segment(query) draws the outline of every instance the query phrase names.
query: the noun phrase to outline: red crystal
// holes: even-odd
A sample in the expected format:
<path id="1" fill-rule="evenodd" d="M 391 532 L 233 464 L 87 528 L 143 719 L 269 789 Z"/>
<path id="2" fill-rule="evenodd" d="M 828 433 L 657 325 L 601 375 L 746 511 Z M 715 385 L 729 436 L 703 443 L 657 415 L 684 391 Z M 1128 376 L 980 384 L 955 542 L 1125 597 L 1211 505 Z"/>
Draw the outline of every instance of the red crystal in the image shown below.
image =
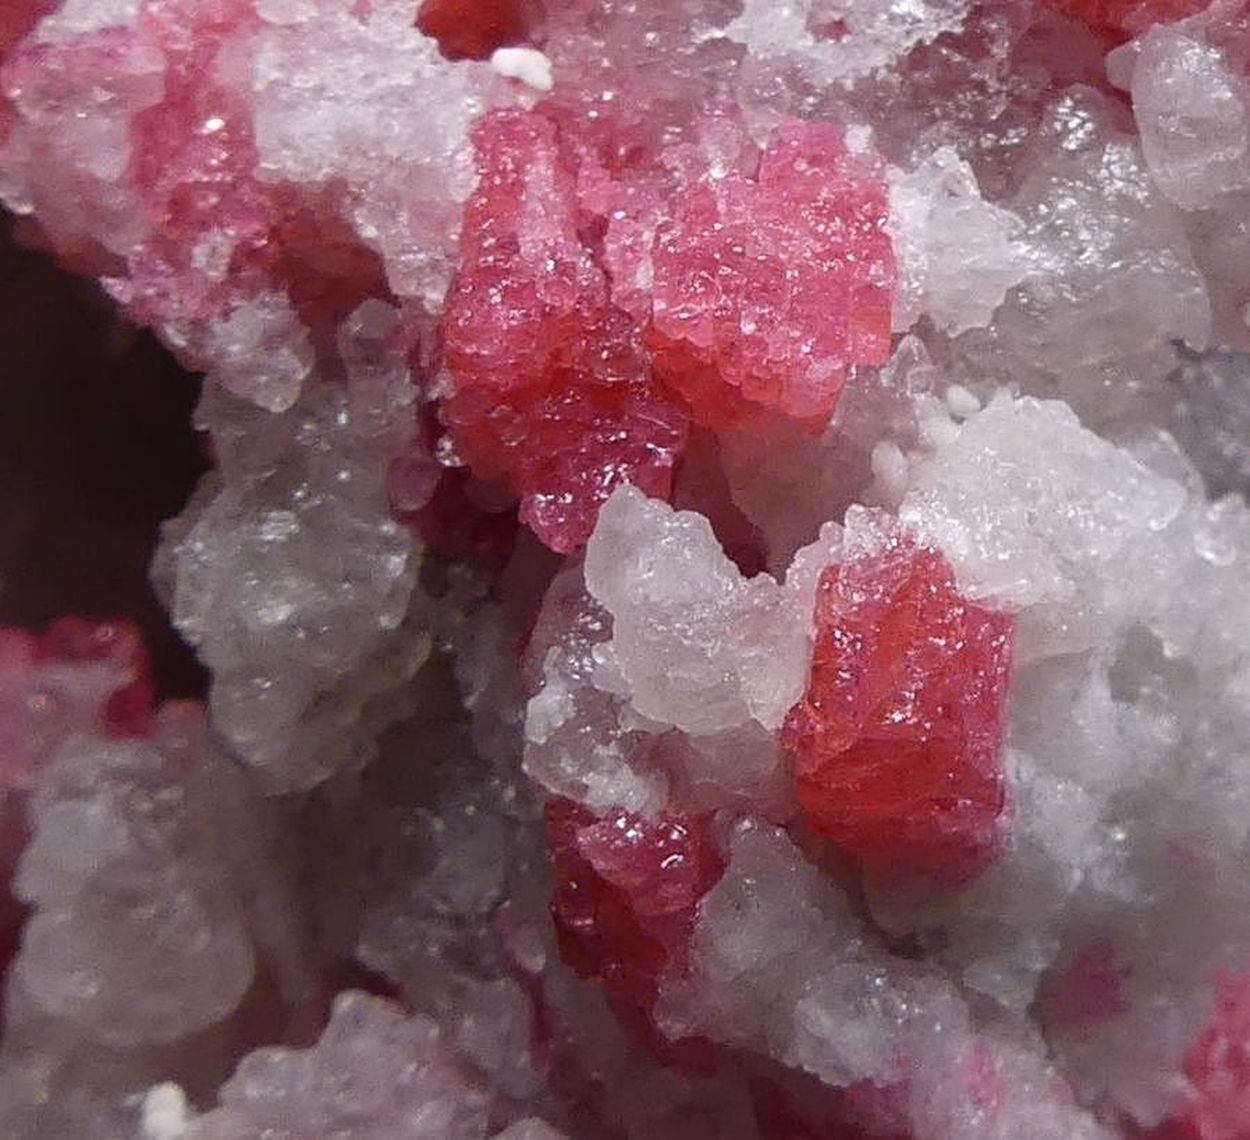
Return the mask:
<path id="1" fill-rule="evenodd" d="M 888 195 L 880 162 L 874 157 L 849 151 L 840 128 L 829 123 L 784 123 L 761 159 L 755 180 L 705 164 L 700 176 L 673 200 L 672 216 L 658 228 L 654 251 L 653 313 L 648 338 L 657 375 L 683 397 L 697 421 L 716 428 L 740 419 L 752 406 L 775 407 L 796 418 L 823 420 L 832 412 L 849 364 L 882 363 L 889 357 L 895 263 L 887 231 Z"/>
<path id="2" fill-rule="evenodd" d="M 576 973 L 599 983 L 618 1014 L 663 1055 L 675 1059 L 650 1020 L 663 974 L 686 966 L 697 904 L 719 879 L 725 866 L 710 836 L 707 818 L 670 813 L 653 822 L 622 809 L 600 818 L 571 800 L 555 799 L 547 806 L 546 829 L 554 864 L 555 886 L 551 907 L 562 957 Z"/>
<path id="3" fill-rule="evenodd" d="M 1153 1140 L 1242 1140 L 1250 1134 L 1250 974 L 1229 975 L 1221 979 L 1215 1009 L 1207 1026 L 1186 1052 L 1183 1068 L 1191 1087 L 1186 1106 L 1159 1131 L 1151 1134 Z"/>
<path id="4" fill-rule="evenodd" d="M 1122 959 L 1114 943 L 1106 939 L 1100 939 L 1082 948 L 1070 963 L 1044 981 L 1038 995 L 1039 1012 L 1047 1024 L 1079 1032 L 1107 1021 L 1128 1011 L 1129 1006 L 1125 993 L 1125 985 L 1131 969 Z"/>
<path id="5" fill-rule="evenodd" d="M 956 884 L 974 875 L 995 855 L 1001 843 L 1006 790 L 1001 762 L 1013 621 L 967 600 L 958 591 L 946 558 L 893 531 L 872 547 L 826 569 L 820 581 L 815 612 L 816 638 L 806 694 L 787 719 L 782 735 L 792 758 L 800 805 L 815 828 L 868 870 L 885 880 L 921 878 Z"/>
<path id="6" fill-rule="evenodd" d="M 499 47 L 520 42 L 525 39 L 534 5 L 523 0 L 424 0 L 418 13 L 417 26 L 425 34 L 437 40 L 441 53 L 449 59 L 486 59 Z"/>
<path id="7" fill-rule="evenodd" d="M 636 320 L 612 303 L 606 275 L 578 232 L 574 175 L 559 147 L 554 126 L 534 113 L 506 112 L 486 117 L 475 133 L 480 179 L 466 209 L 459 269 L 450 291 L 442 327 L 445 364 L 452 384 L 442 412 L 460 452 L 480 478 L 503 480 L 521 500 L 521 518 L 553 549 L 567 553 L 586 542 L 600 506 L 618 483 L 629 481 L 652 496 L 668 496 L 674 463 L 684 443 L 687 423 L 678 408 L 654 388 Z"/>
<path id="8" fill-rule="evenodd" d="M 1048 5 L 1080 20 L 1094 30 L 1119 39 L 1127 39 L 1142 33 L 1154 24 L 1171 22 L 1193 15 L 1207 7 L 1209 0 L 1044 0 Z"/>

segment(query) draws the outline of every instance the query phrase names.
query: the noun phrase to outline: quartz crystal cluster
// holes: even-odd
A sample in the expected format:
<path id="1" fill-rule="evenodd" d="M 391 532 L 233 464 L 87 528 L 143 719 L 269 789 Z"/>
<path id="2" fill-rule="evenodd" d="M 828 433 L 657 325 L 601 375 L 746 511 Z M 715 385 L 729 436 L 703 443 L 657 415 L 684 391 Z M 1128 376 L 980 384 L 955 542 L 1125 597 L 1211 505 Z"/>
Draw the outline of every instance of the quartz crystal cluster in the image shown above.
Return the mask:
<path id="1" fill-rule="evenodd" d="M 152 575 L 173 622 L 211 675 L 204 701 L 161 701 L 138 630 L 107 614 L 0 632 L 0 1133 L 15 1140 L 819 1140 L 1248 1140 L 1250 1130 L 1250 8 L 1240 0 L 8 0 L 0 9 L 0 196 L 26 240 L 86 277 L 204 379 L 196 421 L 214 468 L 163 531 Z"/>

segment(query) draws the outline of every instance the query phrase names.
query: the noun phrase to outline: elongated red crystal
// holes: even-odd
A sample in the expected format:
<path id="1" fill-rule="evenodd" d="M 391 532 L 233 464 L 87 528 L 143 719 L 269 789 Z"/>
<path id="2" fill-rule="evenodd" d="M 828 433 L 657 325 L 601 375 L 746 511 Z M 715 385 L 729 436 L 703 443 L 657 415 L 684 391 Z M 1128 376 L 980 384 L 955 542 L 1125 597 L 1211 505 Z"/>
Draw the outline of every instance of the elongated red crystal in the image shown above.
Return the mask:
<path id="1" fill-rule="evenodd" d="M 654 386 L 637 321 L 611 303 L 606 275 L 578 231 L 573 174 L 551 123 L 532 112 L 505 112 L 486 118 L 475 132 L 480 182 L 466 209 L 460 267 L 449 294 L 443 328 L 445 360 L 452 386 L 442 412 L 461 453 L 480 477 L 501 479 L 521 498 L 521 517 L 553 550 L 571 551 L 587 541 L 601 504 L 618 483 L 629 481 L 654 496 L 667 497 L 676 458 L 686 438 L 686 416 Z"/>

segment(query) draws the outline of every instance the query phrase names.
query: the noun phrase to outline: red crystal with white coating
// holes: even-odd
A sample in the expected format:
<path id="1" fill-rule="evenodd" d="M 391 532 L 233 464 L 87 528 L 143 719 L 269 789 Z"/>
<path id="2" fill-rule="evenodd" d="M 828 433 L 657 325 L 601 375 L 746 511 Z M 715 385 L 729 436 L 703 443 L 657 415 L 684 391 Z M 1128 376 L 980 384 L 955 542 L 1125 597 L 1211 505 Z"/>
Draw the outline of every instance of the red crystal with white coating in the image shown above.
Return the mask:
<path id="1" fill-rule="evenodd" d="M 787 719 L 782 735 L 791 754 L 800 804 L 812 824 L 863 867 L 885 880 L 921 878 L 953 883 L 966 880 L 983 868 L 999 849 L 1006 797 L 1002 760 L 1012 629 L 1012 619 L 970 602 L 959 593 L 946 557 L 897 531 L 882 528 L 870 543 L 824 571 L 818 588 L 815 615 L 816 637 L 806 694 Z"/>

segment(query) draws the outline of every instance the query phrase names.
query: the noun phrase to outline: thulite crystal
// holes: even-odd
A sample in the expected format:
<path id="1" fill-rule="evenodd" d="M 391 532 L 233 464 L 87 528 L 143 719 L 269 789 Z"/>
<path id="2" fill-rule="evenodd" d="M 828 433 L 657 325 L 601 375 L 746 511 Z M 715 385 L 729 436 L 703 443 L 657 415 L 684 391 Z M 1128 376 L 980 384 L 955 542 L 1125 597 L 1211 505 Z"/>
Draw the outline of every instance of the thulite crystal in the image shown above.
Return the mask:
<path id="1" fill-rule="evenodd" d="M 450 59 L 487 59 L 496 48 L 518 42 L 524 38 L 533 3 L 526 0 L 424 0 L 419 9 L 417 25 L 422 32 L 438 40 L 441 51 Z"/>
<path id="2" fill-rule="evenodd" d="M 635 1026 L 647 1041 L 665 1051 L 651 1018 L 664 973 L 685 966 L 697 903 L 719 879 L 724 864 L 709 834 L 707 819 L 669 814 L 654 822 L 629 811 L 617 811 L 600 818 L 568 799 L 551 800 L 546 815 L 547 838 L 553 854 L 556 883 L 551 906 L 562 956 L 579 975 L 598 981 L 620 1016 Z"/>
<path id="3" fill-rule="evenodd" d="M 460 268 L 450 292 L 442 328 L 446 365 L 453 381 L 443 414 L 466 461 L 484 478 L 502 478 L 521 499 L 521 517 L 553 550 L 569 551 L 585 543 L 600 504 L 618 483 L 628 481 L 661 498 L 668 495 L 673 466 L 686 436 L 685 416 L 653 386 L 637 322 L 610 301 L 607 277 L 578 233 L 574 176 L 551 123 L 534 113 L 503 112 L 486 119 L 475 132 L 480 179 L 467 208 Z"/>
<path id="4" fill-rule="evenodd" d="M 884 363 L 889 354 L 895 264 L 885 224 L 888 215 L 887 192 L 879 159 L 851 151 L 837 125 L 795 122 L 784 124 L 762 156 L 756 180 L 709 165 L 673 203 L 672 216 L 659 227 L 654 250 L 653 312 L 648 337 L 658 375 L 685 399 L 698 421 L 716 427 L 740 418 L 753 406 L 775 407 L 796 418 L 822 420 L 832 412 L 849 364 Z"/>
<path id="5" fill-rule="evenodd" d="M 788 716 L 782 735 L 792 757 L 801 807 L 816 828 L 872 873 L 886 880 L 924 878 L 952 882 L 964 881 L 983 867 L 999 847 L 1006 792 L 1002 764 L 1012 619 L 970 602 L 960 594 L 945 556 L 884 525 L 865 545 L 823 573 L 817 592 L 815 645 L 806 693 Z"/>

